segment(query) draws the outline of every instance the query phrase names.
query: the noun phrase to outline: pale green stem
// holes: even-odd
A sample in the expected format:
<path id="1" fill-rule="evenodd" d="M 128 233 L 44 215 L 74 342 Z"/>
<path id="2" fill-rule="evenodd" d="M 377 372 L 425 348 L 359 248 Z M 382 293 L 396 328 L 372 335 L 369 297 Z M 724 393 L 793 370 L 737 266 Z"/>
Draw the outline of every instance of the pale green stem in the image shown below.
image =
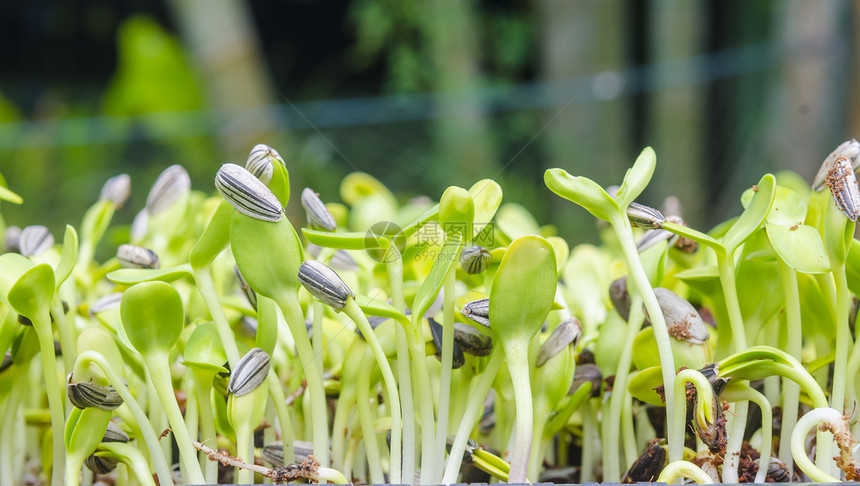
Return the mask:
<path id="1" fill-rule="evenodd" d="M 681 477 L 689 479 L 698 484 L 713 484 L 713 479 L 698 466 L 688 461 L 678 460 L 669 463 L 662 471 L 657 480 L 658 483 L 672 484 L 677 479 Z"/>
<path id="2" fill-rule="evenodd" d="M 270 394 L 279 423 L 283 452 L 284 462 L 284 466 L 292 462 L 295 455 L 294 448 L 294 434 L 292 424 L 292 420 L 286 402 L 282 386 L 274 370 L 270 369 L 267 377 L 269 394 Z"/>
<path id="3" fill-rule="evenodd" d="M 313 411 L 310 418 L 304 417 L 312 421 L 312 431 L 314 447 L 314 456 L 324 468 L 329 466 L 327 406 L 322 376 L 319 372 L 319 368 L 314 364 L 315 357 L 306 329 L 297 296 L 284 292 L 275 299 L 283 314 L 293 338 L 307 383 L 307 390 Z"/>
<path id="4" fill-rule="evenodd" d="M 236 442 L 237 454 L 240 458 L 244 458 L 244 462 L 251 464 L 255 463 L 254 459 L 252 443 L 251 439 L 253 434 L 250 424 L 240 418 L 241 423 L 234 426 L 236 434 Z M 237 483 L 241 485 L 250 484 L 254 484 L 254 478 L 253 471 L 243 468 L 235 468 L 238 470 Z"/>
<path id="5" fill-rule="evenodd" d="M 533 406 L 529 372 L 528 351 L 529 342 L 521 342 L 508 343 L 505 349 L 509 373 L 512 381 L 516 411 L 515 430 L 514 434 L 515 440 L 513 449 L 510 456 L 510 471 L 508 479 L 510 483 L 526 483 L 527 475 L 528 461 L 531 450 L 533 437 Z"/>
<path id="6" fill-rule="evenodd" d="M 739 390 L 730 389 L 723 393 L 722 398 L 729 401 L 749 400 L 759 406 L 761 410 L 761 421 L 762 425 L 760 458 L 759 462 L 759 466 L 754 483 L 764 483 L 766 476 L 771 454 L 772 440 L 772 430 L 773 418 L 771 405 L 764 395 L 749 386 L 745 386 L 743 389 Z"/>
<path id="7" fill-rule="evenodd" d="M 198 379 L 194 379 L 195 391 L 197 399 L 200 420 L 201 438 L 201 442 L 215 445 L 217 440 L 210 395 L 211 386 L 207 386 Z M 209 460 L 204 454 L 200 459 L 206 463 L 202 466 L 204 470 L 205 484 L 217 484 L 218 464 Z"/>
<path id="8" fill-rule="evenodd" d="M 170 425 L 179 450 L 180 460 L 188 484 L 203 484 L 204 477 L 196 458 L 196 450 L 192 444 L 173 391 L 171 376 L 168 363 L 168 357 L 166 353 L 153 353 L 145 362 L 151 380 L 160 399 Z"/>
<path id="9" fill-rule="evenodd" d="M 846 378 L 846 369 L 849 346 L 852 340 L 849 323 L 849 318 L 851 303 L 851 294 L 848 288 L 844 263 L 835 267 L 832 271 L 836 285 L 836 324 L 835 355 L 833 381 L 831 393 L 831 407 L 844 413 Z"/>
<path id="10" fill-rule="evenodd" d="M 384 477 L 381 463 L 381 459 L 370 405 L 370 396 L 369 389 L 371 385 L 372 365 L 372 353 L 366 351 L 362 361 L 362 369 L 367 371 L 360 374 L 357 389 L 357 405 L 364 444 L 367 456 L 371 484 L 384 484 Z"/>
<path id="11" fill-rule="evenodd" d="M 802 330 L 800 300 L 796 271 L 780 259 L 780 271 L 786 303 L 786 313 L 787 327 L 785 331 L 787 339 L 787 352 L 800 362 L 802 347 Z M 785 463 L 788 470 L 793 470 L 793 459 L 790 447 L 791 443 L 790 438 L 797 420 L 800 391 L 800 386 L 791 380 L 783 378 L 783 394 L 781 428 L 781 432 L 779 444 L 779 459 Z"/>
<path id="12" fill-rule="evenodd" d="M 533 445 L 530 453 L 528 466 L 527 481 L 533 483 L 537 481 L 541 466 L 547 450 L 543 447 L 543 438 L 544 432 L 551 410 L 545 395 L 540 395 L 535 397 L 533 427 L 533 437 L 538 437 L 537 446 Z"/>
<path id="13" fill-rule="evenodd" d="M 380 369 L 387 394 L 387 403 L 391 416 L 390 482 L 394 484 L 399 484 L 401 480 L 401 472 L 402 462 L 401 455 L 402 431 L 401 427 L 402 421 L 400 407 L 400 400 L 398 394 L 396 381 L 384 351 L 366 317 L 354 300 L 349 298 L 343 310 L 355 323 L 361 331 L 373 354 Z"/>
<path id="14" fill-rule="evenodd" d="M 669 429 L 668 433 L 670 445 L 673 441 L 683 445 L 686 426 L 686 383 L 692 383 L 695 387 L 700 403 L 704 403 L 703 407 L 710 407 L 713 400 L 713 391 L 711 386 L 707 379 L 698 370 L 690 369 L 686 369 L 679 371 L 676 377 L 673 388 L 677 405 L 674 411 L 675 416 L 674 424 L 674 428 Z M 683 448 L 679 454 L 673 456 L 670 452 L 669 459 L 670 462 L 680 461 L 683 457 Z M 709 418 L 715 422 L 716 418 L 714 415 Z M 745 415 L 740 416 L 745 420 Z"/>
<path id="15" fill-rule="evenodd" d="M 342 387 L 337 402 L 333 421 L 332 434 L 332 450 L 333 464 L 335 469 L 347 471 L 345 467 L 345 444 L 351 412 L 356 400 L 356 385 L 357 379 L 347 379 L 352 377 L 346 373 L 350 370 L 360 368 L 361 361 L 366 344 L 360 339 L 353 342 L 345 357 L 342 372 Z"/>
<path id="16" fill-rule="evenodd" d="M 121 378 L 100 353 L 93 351 L 85 351 L 76 358 L 86 365 L 95 364 L 102 372 L 121 397 L 132 413 L 150 453 L 158 479 L 160 484 L 172 484 L 172 477 L 165 457 L 161 452 L 158 438 L 144 412 Z"/>
<path id="17" fill-rule="evenodd" d="M 2 419 L 2 428 L 0 428 L 0 471 L 8 471 L 9 473 L 0 474 L 0 486 L 12 486 L 17 483 L 19 483 L 17 475 L 12 473 L 16 468 L 13 465 L 13 452 L 15 448 L 14 439 L 15 423 L 18 417 L 18 410 L 20 403 L 22 386 L 26 386 L 26 377 L 22 376 L 13 383 L 11 389 L 3 402 L 6 408 L 0 408 L 3 412 Z"/>
<path id="18" fill-rule="evenodd" d="M 183 387 L 186 393 L 185 413 L 184 418 L 186 423 L 186 427 L 189 432 L 189 437 L 194 440 L 198 440 L 200 422 L 199 419 L 199 406 L 197 402 L 197 395 L 194 390 L 192 380 L 187 373 L 183 380 Z"/>
<path id="19" fill-rule="evenodd" d="M 642 298 L 636 293 L 632 298 L 626 336 L 620 354 L 611 396 L 609 414 L 602 419 L 608 423 L 607 437 L 620 437 L 623 403 L 627 395 L 627 386 L 632 357 L 633 342 L 638 334 L 644 321 L 644 313 L 642 309 Z M 611 446 L 604 449 L 607 453 L 604 457 L 603 469 L 605 482 L 619 482 L 621 478 L 621 472 L 619 468 L 619 447 Z"/>
<path id="20" fill-rule="evenodd" d="M 442 484 L 451 484 L 456 483 L 459 472 L 466 443 L 471 431 L 479 417 L 478 416 L 483 410 L 483 402 L 504 362 L 505 354 L 497 343 L 491 354 L 485 369 L 481 374 L 477 385 L 469 398 L 467 406 L 455 436 L 442 479 Z"/>
<path id="21" fill-rule="evenodd" d="M 454 340 L 454 303 L 456 276 L 456 268 L 450 268 L 443 284 L 443 320 L 442 324 L 443 330 L 441 356 L 441 369 L 438 394 L 439 402 L 436 425 L 436 444 L 435 442 L 437 464 L 431 469 L 434 473 L 429 480 L 433 483 L 438 483 L 441 478 L 445 460 L 446 445 L 449 416 Z M 454 254 L 459 256 L 459 251 Z"/>
<path id="22" fill-rule="evenodd" d="M 581 459 L 581 468 L 580 483 L 594 482 L 594 458 L 595 442 L 599 440 L 597 436 L 597 428 L 594 407 L 591 399 L 587 398 L 582 404 L 582 415 L 583 419 L 582 434 L 583 432 Z"/>
<path id="23" fill-rule="evenodd" d="M 663 385 L 665 390 L 671 390 L 676 374 L 670 338 L 662 311 L 639 258 L 633 238 L 629 221 L 625 215 L 619 214 L 611 222 L 619 241 L 632 279 L 643 301 L 651 320 L 662 370 Z M 672 430 L 674 425 L 674 416 L 673 411 L 675 406 L 673 394 L 666 392 L 667 430 Z M 679 444 L 669 441 L 669 457 L 678 457 L 678 451 L 683 450 L 683 442 Z"/>
<path id="24" fill-rule="evenodd" d="M 625 392 L 625 397 L 622 410 L 622 439 L 624 451 L 625 462 L 622 466 L 622 470 L 627 470 L 635 461 L 638 457 L 632 407 L 632 395 Z"/>
<path id="25" fill-rule="evenodd" d="M 240 358 L 240 354 L 237 347 L 235 337 L 221 305 L 211 273 L 209 265 L 199 268 L 192 267 L 192 270 L 197 288 L 200 293 L 215 324 L 231 369 L 234 369 Z"/>
<path id="26" fill-rule="evenodd" d="M 64 368 L 64 374 L 68 374 L 73 370 L 75 357 L 77 354 L 74 327 L 69 325 L 61 303 L 59 297 L 56 295 L 52 302 L 51 314 L 53 315 L 61 345 Z"/>
<path id="27" fill-rule="evenodd" d="M 417 323 L 413 322 L 412 329 L 406 330 L 407 337 L 409 341 L 410 353 L 415 374 L 414 378 L 415 388 L 419 396 L 422 447 L 421 454 L 421 466 L 422 464 L 420 484 L 429 484 L 428 479 L 431 474 L 430 465 L 435 463 L 435 454 L 434 443 L 435 439 L 434 428 L 434 403 L 430 376 L 426 361 L 426 352 L 419 319 Z"/>
<path id="28" fill-rule="evenodd" d="M 146 389 L 145 397 L 147 401 L 147 413 L 150 421 L 157 431 L 162 432 L 169 427 L 166 414 L 162 404 L 151 380 L 144 380 L 144 386 Z M 172 444 L 170 440 L 159 440 L 159 444 L 163 456 L 172 459 Z"/>
<path id="29" fill-rule="evenodd" d="M 396 365 L 400 388 L 401 411 L 403 423 L 402 454 L 403 458 L 401 478 L 411 484 L 415 475 L 416 446 L 415 442 L 416 430 L 413 401 L 408 339 L 406 334 L 407 330 L 399 325 L 395 328 L 396 340 Z M 391 292 L 392 306 L 405 315 L 405 301 L 403 293 L 403 262 L 401 256 L 387 258 L 386 268 Z M 389 251 L 397 251 L 393 245 Z"/>
<path id="30" fill-rule="evenodd" d="M 810 461 L 806 453 L 804 445 L 804 439 L 812 427 L 816 427 L 822 422 L 826 422 L 834 426 L 838 425 L 842 420 L 842 414 L 834 409 L 826 408 L 816 408 L 803 416 L 797 423 L 792 434 L 791 441 L 791 446 L 792 454 L 797 465 L 809 478 L 816 482 L 825 482 L 834 483 L 841 482 L 841 480 L 826 473 Z M 822 442 L 818 442 L 819 447 Z"/>
<path id="31" fill-rule="evenodd" d="M 322 323 L 325 306 L 323 302 L 314 299 L 313 304 L 312 342 L 315 357 L 319 358 L 315 361 L 318 365 L 320 375 L 324 374 L 324 335 L 322 331 Z M 329 248 L 323 248 L 318 256 L 317 260 L 328 265 L 336 250 Z"/>
<path id="32" fill-rule="evenodd" d="M 53 460 L 51 486 L 61 486 L 64 480 L 65 446 L 62 432 L 65 425 L 64 402 L 57 374 L 57 368 L 52 329 L 49 315 L 47 309 L 40 309 L 35 316 L 30 316 L 38 339 L 43 370 L 43 374 L 46 386 L 53 433 L 52 438 L 52 454 Z"/>
<path id="33" fill-rule="evenodd" d="M 321 467 L 316 470 L 316 472 L 311 479 L 319 482 L 322 481 L 328 481 L 334 484 L 348 484 L 350 483 L 344 475 L 344 474 L 337 470 L 331 468 Z"/>

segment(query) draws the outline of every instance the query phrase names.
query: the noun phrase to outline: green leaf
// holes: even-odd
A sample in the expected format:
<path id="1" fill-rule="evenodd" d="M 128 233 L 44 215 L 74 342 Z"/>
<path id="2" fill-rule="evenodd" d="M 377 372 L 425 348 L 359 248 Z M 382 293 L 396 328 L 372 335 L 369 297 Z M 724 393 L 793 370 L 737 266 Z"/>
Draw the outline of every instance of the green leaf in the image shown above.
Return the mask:
<path id="1" fill-rule="evenodd" d="M 480 233 L 484 228 L 493 218 L 501 203 L 503 195 L 502 190 L 498 183 L 490 179 L 484 179 L 477 182 L 469 189 L 469 193 L 474 203 L 474 208 L 475 234 Z"/>
<path id="2" fill-rule="evenodd" d="M 832 201 L 828 206 L 827 210 L 824 216 L 823 233 L 823 240 L 832 268 L 844 264 L 847 258 L 855 228 L 855 222 L 848 219 L 836 205 Z"/>
<path id="3" fill-rule="evenodd" d="M 685 237 L 710 248 L 719 253 L 727 251 L 721 242 L 706 234 L 685 226 L 668 221 L 663 224 L 663 229 L 664 229 L 680 236 Z"/>
<path id="4" fill-rule="evenodd" d="M 554 250 L 557 266 L 557 273 L 561 273 L 564 266 L 568 259 L 570 249 L 565 239 L 555 236 L 551 236 L 546 238 Z"/>
<path id="5" fill-rule="evenodd" d="M 757 191 L 751 200 L 749 205 L 734 224 L 730 228 L 722 239 L 722 244 L 730 255 L 763 224 L 767 215 L 771 208 L 775 194 L 775 177 L 771 174 L 765 174 L 760 180 L 756 186 Z"/>
<path id="6" fill-rule="evenodd" d="M 297 292 L 300 286 L 298 271 L 303 259 L 303 252 L 298 236 L 286 217 L 274 223 L 258 220 L 235 211 L 231 227 L 231 247 L 236 263 L 249 285 L 258 293 L 270 298 L 274 298 L 284 291 Z"/>
<path id="7" fill-rule="evenodd" d="M 268 185 L 269 188 L 278 199 L 284 207 L 288 206 L 290 195 L 290 189 L 289 174 L 287 168 L 279 162 L 275 162 L 273 165 L 273 172 L 272 177 Z"/>
<path id="8" fill-rule="evenodd" d="M 462 239 L 460 234 L 455 233 L 448 238 L 438 254 L 428 275 L 421 285 L 414 299 L 412 307 L 412 318 L 413 322 L 420 322 L 424 314 L 436 298 L 440 290 L 449 271 L 456 267 L 459 262 L 457 256 L 461 248 Z"/>
<path id="9" fill-rule="evenodd" d="M 120 310 L 121 314 L 122 326 L 129 341 L 136 351 L 145 357 L 160 354 L 166 355 L 178 340 L 184 326 L 184 309 L 180 295 L 171 285 L 158 281 L 135 284 L 123 293 Z"/>
<path id="10" fill-rule="evenodd" d="M 632 396 L 639 400 L 654 406 L 665 407 L 664 399 L 654 390 L 663 384 L 662 373 L 662 368 L 659 366 L 654 366 L 640 371 L 631 378 L 628 384 L 628 390 Z"/>
<path id="11" fill-rule="evenodd" d="M 377 249 L 387 249 L 390 245 L 390 240 L 385 237 L 368 232 L 363 233 L 357 232 L 329 232 L 302 228 L 302 231 L 307 241 L 315 245 L 335 249 L 354 250 Z M 394 238 L 395 234 L 390 236 Z"/>
<path id="12" fill-rule="evenodd" d="M 514 203 L 505 203 L 499 210 L 496 219 L 496 227 L 500 230 L 512 240 L 527 235 L 535 235 L 540 234 L 540 228 L 533 216 L 521 205 Z"/>
<path id="13" fill-rule="evenodd" d="M 558 195 L 571 201 L 583 207 L 596 217 L 605 221 L 609 221 L 621 212 L 618 202 L 607 194 L 601 186 L 588 178 L 572 176 L 562 169 L 550 169 L 545 172 L 544 182 L 550 190 Z"/>
<path id="14" fill-rule="evenodd" d="M 822 240 L 817 230 L 811 226 L 806 225 L 794 226 L 787 226 L 772 224 L 767 224 L 766 230 L 769 241 L 779 256 L 785 263 L 799 272 L 806 273 L 824 273 L 830 271 L 830 263 Z"/>
<path id="15" fill-rule="evenodd" d="M 46 312 L 50 305 L 55 291 L 55 279 L 52 267 L 47 264 L 38 264 L 24 272 L 8 292 L 8 304 L 20 314 L 34 318 L 42 309 Z"/>
<path id="16" fill-rule="evenodd" d="M 620 188 L 615 197 L 619 207 L 623 210 L 639 196 L 647 186 L 653 175 L 656 165 L 656 155 L 651 147 L 645 147 L 637 158 L 632 168 L 627 171 Z"/>
<path id="17" fill-rule="evenodd" d="M 371 175 L 361 172 L 356 172 L 347 175 L 341 182 L 340 189 L 341 198 L 347 204 L 351 206 L 355 205 L 360 200 L 372 196 L 380 196 L 388 202 L 392 207 L 396 207 L 397 203 L 396 199 L 390 191 L 380 182 Z"/>
<path id="18" fill-rule="evenodd" d="M 392 306 L 384 302 L 362 295 L 357 295 L 355 301 L 365 314 L 369 316 L 373 316 L 382 317 L 395 320 L 407 326 L 409 325 L 408 318 L 402 313 Z"/>
<path id="19" fill-rule="evenodd" d="M 19 195 L 10 190 L 4 186 L 0 185 L 0 199 L 15 204 L 23 204 L 23 199 Z"/>
<path id="20" fill-rule="evenodd" d="M 804 200 L 795 192 L 783 187 L 777 186 L 772 207 L 767 216 L 767 223 L 770 224 L 790 226 L 802 224 L 806 216 L 807 206 Z"/>
<path id="21" fill-rule="evenodd" d="M 71 273 L 77 260 L 78 244 L 78 237 L 74 228 L 70 225 L 66 225 L 66 229 L 64 235 L 64 239 L 60 258 L 55 269 L 55 276 L 56 280 L 55 285 L 56 290 L 66 280 Z"/>
<path id="22" fill-rule="evenodd" d="M 188 339 L 185 348 L 183 365 L 204 370 L 208 370 L 214 373 L 219 372 L 228 372 L 223 366 L 227 361 L 226 355 L 214 322 L 205 322 L 207 323 L 198 324 Z"/>
<path id="23" fill-rule="evenodd" d="M 117 284 L 130 286 L 138 283 L 155 281 L 168 282 L 172 282 L 183 278 L 192 276 L 190 264 L 182 264 L 178 266 L 154 269 L 124 268 L 108 273 L 106 277 L 111 281 Z"/>
<path id="24" fill-rule="evenodd" d="M 234 209 L 228 201 L 222 199 L 218 207 L 190 252 L 189 263 L 194 268 L 201 268 L 212 262 L 218 254 L 226 248 L 229 243 L 230 235 L 230 227 Z"/>
<path id="25" fill-rule="evenodd" d="M 848 254 L 845 263 L 846 271 L 846 275 L 849 287 L 852 293 L 856 295 L 860 295 L 860 241 L 853 239 L 850 244 Z"/>
<path id="26" fill-rule="evenodd" d="M 555 255 L 551 245 L 544 238 L 537 236 L 524 236 L 513 241 L 506 252 L 494 279 L 489 304 L 489 318 L 494 336 L 502 343 L 508 356 L 515 352 L 527 352 L 528 344 L 540 329 L 551 308 L 557 285 L 557 277 Z"/>
<path id="27" fill-rule="evenodd" d="M 471 240 L 473 232 L 474 212 L 474 203 L 468 191 L 460 187 L 452 186 L 446 189 L 441 197 L 439 207 L 440 207 L 439 214 L 440 224 L 447 235 L 458 233 L 462 234 L 465 242 Z"/>

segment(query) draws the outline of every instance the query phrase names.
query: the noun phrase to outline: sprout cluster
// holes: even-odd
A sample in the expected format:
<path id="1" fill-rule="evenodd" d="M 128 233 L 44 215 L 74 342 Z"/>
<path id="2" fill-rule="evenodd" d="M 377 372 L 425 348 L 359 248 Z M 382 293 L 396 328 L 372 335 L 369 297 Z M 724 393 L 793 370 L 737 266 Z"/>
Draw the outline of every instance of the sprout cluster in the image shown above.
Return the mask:
<path id="1" fill-rule="evenodd" d="M 490 179 L 403 204 L 370 174 L 354 173 L 342 180 L 339 197 L 304 188 L 299 199 L 307 221 L 288 220 L 289 163 L 267 144 L 253 146 L 246 163 L 212 167 L 214 185 L 194 190 L 184 168 L 171 165 L 156 179 L 124 242 L 111 259 L 94 258 L 115 212 L 126 203 L 133 184 L 127 174 L 110 178 L 81 222 L 56 239 L 45 226 L 5 227 L 0 273 L 0 484 L 197 484 L 305 481 L 411 484 L 562 482 L 725 482 L 856 481 L 860 476 L 854 443 L 860 346 L 854 330 L 860 292 L 860 243 L 854 237 L 860 197 L 856 175 L 860 143 L 850 139 L 826 157 L 812 187 L 792 173 L 765 174 L 740 197 L 739 215 L 705 233 L 686 225 L 678 201 L 670 196 L 660 209 L 638 202 L 656 167 L 656 154 L 646 147 L 616 189 L 606 189 L 590 179 L 553 168 L 544 175 L 548 189 L 597 217 L 601 244 L 571 246 L 514 202 L 503 201 L 502 188 Z M 6 189 L 0 196 L 10 204 L 22 201 Z"/>

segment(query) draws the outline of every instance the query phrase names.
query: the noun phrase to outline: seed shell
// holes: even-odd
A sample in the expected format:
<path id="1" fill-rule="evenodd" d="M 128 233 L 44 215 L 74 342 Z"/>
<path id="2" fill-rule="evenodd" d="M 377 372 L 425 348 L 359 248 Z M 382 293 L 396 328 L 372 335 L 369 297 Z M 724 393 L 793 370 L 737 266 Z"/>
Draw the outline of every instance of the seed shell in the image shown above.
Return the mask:
<path id="1" fill-rule="evenodd" d="M 32 225 L 24 228 L 21 232 L 19 240 L 19 246 L 20 254 L 26 257 L 34 256 L 44 252 L 53 246 L 55 241 L 53 236 L 50 232 L 47 227 L 40 225 Z"/>
<path id="2" fill-rule="evenodd" d="M 263 182 L 245 169 L 235 164 L 223 164 L 215 177 L 215 186 L 225 199 L 240 212 L 246 215 L 263 221 L 276 222 L 283 217 L 283 208 L 279 200 Z"/>
<path id="3" fill-rule="evenodd" d="M 110 473 L 116 468 L 118 461 L 112 458 L 100 456 L 93 454 L 88 456 L 84 462 L 85 466 L 97 475 L 102 475 Z"/>
<path id="4" fill-rule="evenodd" d="M 558 325 L 540 348 L 535 363 L 537 367 L 541 367 L 550 359 L 557 354 L 567 346 L 571 344 L 575 346 L 581 336 L 582 332 L 581 323 L 575 318 L 569 318 Z"/>
<path id="5" fill-rule="evenodd" d="M 118 247 L 117 252 L 117 258 L 121 266 L 128 268 L 134 268 L 153 269 L 159 267 L 159 259 L 156 253 L 152 250 L 139 246 L 128 244 L 123 244 Z"/>
<path id="6" fill-rule="evenodd" d="M 442 354 L 443 326 L 434 319 L 428 318 L 429 325 L 433 341 L 436 348 L 436 357 L 441 360 Z M 465 364 L 465 359 L 463 352 L 455 340 L 453 350 L 452 369 L 457 369 L 461 367 Z"/>
<path id="7" fill-rule="evenodd" d="M 227 390 L 237 397 L 245 395 L 255 390 L 266 379 L 270 366 L 270 355 L 260 348 L 251 348 L 239 361 L 236 366 L 236 369 L 231 372 Z"/>
<path id="8" fill-rule="evenodd" d="M 314 260 L 306 260 L 300 267 L 298 274 L 299 280 L 302 284 L 314 297 L 337 310 L 343 309 L 349 297 L 356 297 L 350 289 L 341 279 L 336 272 L 324 264 Z"/>
<path id="9" fill-rule="evenodd" d="M 648 229 L 659 229 L 666 220 L 662 213 L 656 209 L 634 202 L 629 205 L 627 209 L 627 216 L 633 226 Z"/>
<path id="10" fill-rule="evenodd" d="M 463 352 L 476 356 L 488 356 L 492 351 L 493 346 L 491 337 L 483 333 L 473 326 L 454 321 L 454 340 Z"/>
<path id="11" fill-rule="evenodd" d="M 841 144 L 832 152 L 828 155 L 822 164 L 814 180 L 812 187 L 813 191 L 821 191 L 825 189 L 827 176 L 835 162 L 840 157 L 847 157 L 851 163 L 853 170 L 857 170 L 860 165 L 860 142 L 854 139 L 845 141 Z"/>
<path id="12" fill-rule="evenodd" d="M 127 443 L 130 439 L 126 432 L 113 422 L 108 422 L 108 425 L 102 440 L 102 442 L 118 442 Z"/>
<path id="13" fill-rule="evenodd" d="M 99 299 L 89 307 L 89 314 L 92 315 L 109 310 L 119 308 L 122 297 L 122 292 L 114 292 L 104 296 Z"/>
<path id="14" fill-rule="evenodd" d="M 251 288 L 245 279 L 238 267 L 239 266 L 234 265 L 234 272 L 236 276 L 240 286 L 241 290 L 252 307 L 256 310 L 258 309 L 258 304 L 256 292 Z"/>
<path id="15" fill-rule="evenodd" d="M 275 149 L 265 144 L 257 144 L 252 148 L 246 161 L 245 168 L 251 173 L 265 184 L 269 183 L 273 175 L 275 162 L 285 165 L 284 160 Z"/>
<path id="16" fill-rule="evenodd" d="M 184 167 L 180 165 L 172 165 L 164 170 L 157 178 L 153 184 L 148 194 L 145 207 L 149 215 L 156 215 L 168 208 L 181 198 L 190 192 L 191 184 L 190 176 Z"/>
<path id="17" fill-rule="evenodd" d="M 124 402 L 116 390 L 111 386 L 102 386 L 89 382 L 72 383 L 70 374 L 67 386 L 67 395 L 71 403 L 76 407 L 82 409 L 93 407 L 108 411 L 116 409 Z"/>
<path id="18" fill-rule="evenodd" d="M 492 259 L 490 251 L 486 248 L 475 245 L 467 248 L 462 251 L 461 262 L 461 267 L 467 274 L 478 274 L 484 272 Z"/>
<path id="19" fill-rule="evenodd" d="M 860 189 L 850 161 L 847 157 L 839 157 L 834 161 L 833 165 L 827 175 L 825 182 L 840 210 L 852 221 L 856 221 L 860 215 Z"/>
<path id="20" fill-rule="evenodd" d="M 327 231 L 334 231 L 336 228 L 336 223 L 333 216 L 320 198 L 319 195 L 309 188 L 305 188 L 302 193 L 301 198 L 301 205 L 306 210 L 308 223 L 312 227 L 322 228 Z"/>
<path id="21" fill-rule="evenodd" d="M 489 314 L 489 298 L 486 298 L 466 303 L 461 312 L 463 315 L 476 322 L 487 327 L 490 327 Z"/>
<path id="22" fill-rule="evenodd" d="M 101 190 L 99 199 L 105 201 L 112 201 L 118 209 L 126 202 L 131 192 L 131 185 L 130 176 L 127 174 L 119 174 L 108 179 L 103 186 Z"/>

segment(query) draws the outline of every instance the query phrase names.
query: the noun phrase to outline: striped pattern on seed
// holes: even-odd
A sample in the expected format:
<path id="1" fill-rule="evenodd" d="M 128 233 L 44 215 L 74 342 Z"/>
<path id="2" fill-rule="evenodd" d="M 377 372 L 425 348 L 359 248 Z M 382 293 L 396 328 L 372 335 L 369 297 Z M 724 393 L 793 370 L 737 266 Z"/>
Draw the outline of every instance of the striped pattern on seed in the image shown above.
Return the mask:
<path id="1" fill-rule="evenodd" d="M 834 198 L 836 203 L 839 208 L 850 220 L 855 221 L 860 217 L 860 189 L 850 161 L 847 157 L 838 157 L 834 163 L 827 175 L 825 183 Z"/>
<path id="2" fill-rule="evenodd" d="M 661 228 L 666 219 L 661 212 L 654 208 L 633 202 L 628 207 L 626 212 L 629 220 L 633 226 L 648 229 L 657 229 Z"/>
<path id="3" fill-rule="evenodd" d="M 489 314 L 489 298 L 485 298 L 470 302 L 465 305 L 461 311 L 463 315 L 476 322 L 487 327 L 490 327 Z"/>
<path id="4" fill-rule="evenodd" d="M 40 225 L 32 225 L 24 228 L 21 232 L 18 243 L 21 255 L 28 257 L 37 255 L 47 250 L 53 246 L 55 241 L 53 236 L 50 232 L 47 227 Z"/>
<path id="5" fill-rule="evenodd" d="M 268 184 L 271 180 L 274 170 L 274 161 L 278 161 L 283 165 L 284 161 L 275 149 L 265 144 L 257 144 L 252 148 L 246 161 L 245 168 L 256 177 L 261 180 L 264 184 Z"/>
<path id="6" fill-rule="evenodd" d="M 270 357 L 265 351 L 259 348 L 253 348 L 244 355 L 236 365 L 236 369 L 231 372 L 230 379 L 228 385 L 227 391 L 238 397 L 245 395 L 255 390 L 265 379 L 269 370 L 270 364 Z"/>
<path id="7" fill-rule="evenodd" d="M 191 184 L 190 177 L 185 168 L 180 165 L 172 165 L 163 171 L 158 177 L 154 183 L 148 194 L 145 207 L 147 211 L 150 215 L 155 215 L 163 211 L 168 208 L 179 199 L 190 192 Z"/>
<path id="8" fill-rule="evenodd" d="M 264 221 L 277 222 L 282 218 L 282 212 L 283 208 L 276 196 L 269 190 L 263 182 L 245 169 L 235 164 L 223 164 L 216 175 L 215 186 L 224 198 L 240 212 L 250 217 Z"/>
<path id="9" fill-rule="evenodd" d="M 93 407 L 108 411 L 118 408 L 124 402 L 120 396 L 112 386 L 105 387 L 89 382 L 67 383 L 67 395 L 71 403 L 76 407 L 82 409 Z"/>
<path id="10" fill-rule="evenodd" d="M 306 211 L 308 221 L 311 226 L 321 228 L 327 231 L 334 231 L 336 228 L 336 223 L 333 216 L 320 198 L 318 194 L 314 192 L 311 188 L 305 188 L 302 193 L 301 198 L 301 204 Z"/>
<path id="11" fill-rule="evenodd" d="M 128 268 L 136 268 L 151 269 L 158 268 L 159 264 L 159 258 L 155 252 L 146 248 L 129 244 L 123 244 L 118 247 L 117 252 L 117 258 L 121 266 Z"/>
<path id="12" fill-rule="evenodd" d="M 461 258 L 461 267 L 467 274 L 479 274 L 486 270 L 491 260 L 491 254 L 488 249 L 480 246 L 472 246 L 463 250 Z"/>
<path id="13" fill-rule="evenodd" d="M 302 284 L 315 298 L 336 309 L 342 309 L 345 305 L 348 298 L 355 296 L 349 288 L 341 279 L 336 272 L 324 264 L 314 260 L 306 260 L 300 267 L 298 275 L 299 280 Z"/>
<path id="14" fill-rule="evenodd" d="M 101 190 L 99 199 L 105 201 L 110 201 L 114 203 L 117 208 L 121 207 L 129 197 L 131 192 L 131 187 L 130 176 L 127 174 L 119 174 L 108 179 L 103 186 Z"/>

